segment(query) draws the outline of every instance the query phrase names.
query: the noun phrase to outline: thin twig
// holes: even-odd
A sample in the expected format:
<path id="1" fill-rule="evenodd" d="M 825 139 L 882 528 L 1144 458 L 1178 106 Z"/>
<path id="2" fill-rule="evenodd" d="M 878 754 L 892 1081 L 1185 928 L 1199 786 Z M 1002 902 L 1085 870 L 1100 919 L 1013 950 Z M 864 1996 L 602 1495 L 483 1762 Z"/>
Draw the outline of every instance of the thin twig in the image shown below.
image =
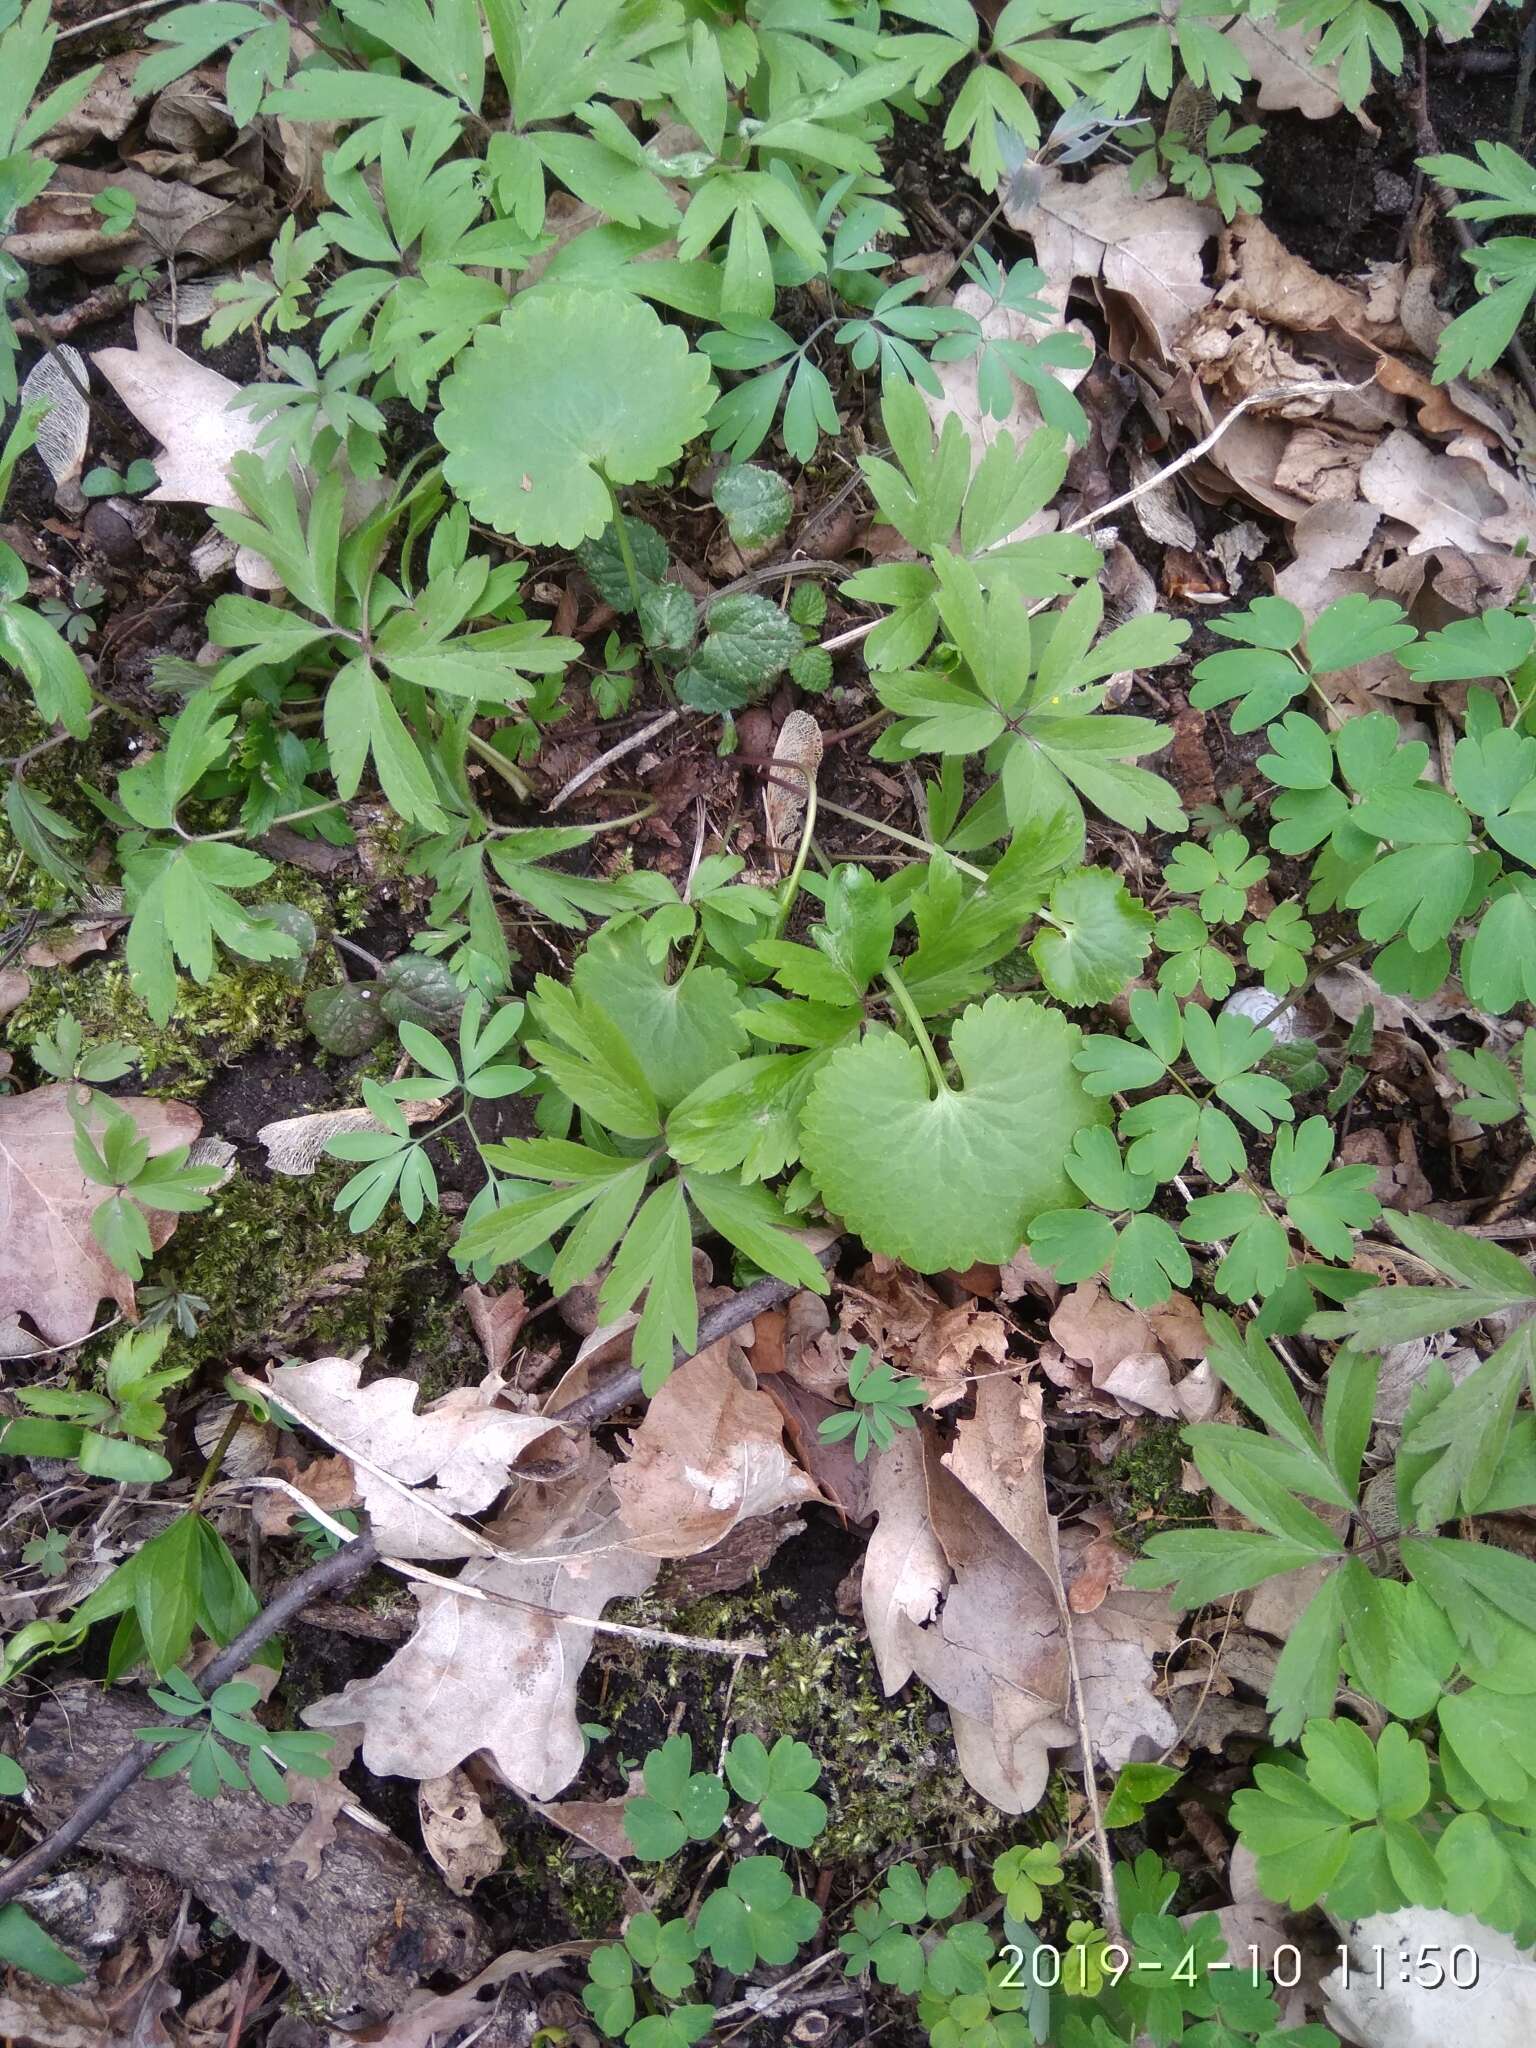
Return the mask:
<path id="1" fill-rule="evenodd" d="M 60 32 L 55 39 L 58 44 L 104 29 L 122 20 L 157 10 L 164 6 L 172 4 L 172 0 L 135 0 L 135 3 Z"/>
<path id="2" fill-rule="evenodd" d="M 1114 1940 L 1123 1944 L 1124 1936 L 1114 1881 L 1112 1858 L 1098 1797 L 1092 1739 L 1087 1720 L 1073 1618 L 1069 1603 L 1063 1595 L 1059 1601 L 1068 1656 L 1072 1700 L 1082 1757 L 1085 1793 L 1088 1805 L 1099 1871 L 1105 1927 Z"/>
<path id="3" fill-rule="evenodd" d="M 517 1609 L 555 1622 L 650 1643 L 667 1645 L 699 1653 L 726 1656 L 735 1659 L 767 1656 L 766 1644 L 759 1638 L 728 1640 L 695 1636 L 652 1627 L 619 1623 L 545 1607 L 540 1603 L 456 1580 L 393 1556 L 381 1555 L 380 1564 L 406 1578 L 419 1581 L 458 1598 Z M 515 1553 L 502 1552 L 503 1557 L 520 1562 Z"/>
<path id="4" fill-rule="evenodd" d="M 256 1651 L 317 1596 L 335 1592 L 359 1579 L 378 1558 L 372 1537 L 366 1535 L 287 1582 L 254 1620 L 199 1674 L 204 1698 L 245 1667 Z M 157 1753 L 146 1743 L 126 1752 L 80 1800 L 70 1815 L 50 1835 L 0 1873 L 0 1906 L 15 1898 L 61 1860 L 147 1769 Z"/>
<path id="5" fill-rule="evenodd" d="M 648 740 L 675 724 L 682 715 L 680 709 L 674 707 L 660 714 L 627 738 L 617 743 L 576 773 L 557 793 L 546 808 L 551 812 L 557 810 L 605 768 L 636 750 Z"/>
<path id="6" fill-rule="evenodd" d="M 787 557 L 746 571 L 742 576 L 709 592 L 702 602 L 712 605 L 724 598 L 766 583 L 803 577 L 844 573 L 846 565 L 836 560 Z"/>
<path id="7" fill-rule="evenodd" d="M 377 1562 L 384 1568 L 460 1598 L 519 1609 L 559 1623 L 567 1622 L 597 1631 L 707 1654 L 727 1655 L 737 1659 L 766 1655 L 766 1647 L 759 1638 L 727 1640 L 682 1634 L 654 1627 L 618 1623 L 549 1608 L 538 1602 L 456 1580 L 383 1551 Z M 234 1491 L 271 1490 L 285 1494 L 341 1546 L 359 1541 L 358 1535 L 290 1482 L 275 1477 L 253 1476 L 231 1484 Z M 418 1496 L 415 1504 L 451 1523 L 456 1532 L 471 1539 L 477 1553 L 521 1565 L 564 1564 L 604 1553 L 612 1545 L 593 1552 L 572 1551 L 544 1556 L 507 1550 L 488 1542 Z M 304 1427 L 314 1430 L 314 1424 L 288 1403 L 285 1410 Z M 342 1441 L 322 1434 L 322 1440 L 332 1445 Z M 350 1459 L 366 1464 L 355 1452 L 346 1451 Z M 401 1483 L 401 1492 L 411 1491 Z"/>
<path id="8" fill-rule="evenodd" d="M 94 412 L 91 392 L 82 372 L 76 370 L 62 353 L 60 347 L 38 319 L 23 296 L 13 296 L 13 302 L 24 319 L 30 323 L 35 337 L 61 374 L 87 407 L 88 412 Z"/>
<path id="9" fill-rule="evenodd" d="M 373 1536 L 341 1531 L 348 1539 L 343 1548 L 285 1584 L 268 1606 L 200 1675 L 205 1697 L 246 1665 L 253 1653 L 313 1599 L 350 1585 L 381 1557 Z M 0 1906 L 10 1900 L 59 1862 L 146 1770 L 155 1754 L 146 1744 L 128 1753 L 90 1790 L 56 1831 L 0 1874 Z M 429 1578 L 463 1597 L 489 1599 L 549 1614 L 553 1620 L 734 1657 L 765 1654 L 763 1645 L 744 1641 L 729 1643 L 571 1616 L 465 1586 L 390 1558 L 389 1566 L 406 1576 Z M 795 1284 L 767 1278 L 747 1288 L 700 1319 L 697 1347 L 699 1351 L 796 1293 Z M 609 1416 L 640 1390 L 640 1374 L 632 1369 L 546 1417 L 549 1422 L 588 1428 Z M 825 1264 L 834 1256 L 835 1244 L 819 1254 Z M 679 1345 L 679 1364 L 689 1356 Z M 488 1546 L 497 1555 L 513 1555 Z"/>

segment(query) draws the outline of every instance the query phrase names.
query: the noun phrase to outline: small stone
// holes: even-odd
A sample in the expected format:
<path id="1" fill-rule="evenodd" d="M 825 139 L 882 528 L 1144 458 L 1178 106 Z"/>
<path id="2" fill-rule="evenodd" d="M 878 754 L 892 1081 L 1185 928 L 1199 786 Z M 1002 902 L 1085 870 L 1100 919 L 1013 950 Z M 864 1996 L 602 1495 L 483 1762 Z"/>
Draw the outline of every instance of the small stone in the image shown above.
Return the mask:
<path id="1" fill-rule="evenodd" d="M 88 540 L 108 561 L 118 564 L 128 563 L 137 556 L 139 549 L 127 521 L 107 504 L 97 501 L 90 505 L 84 516 L 83 529 Z"/>
<path id="2" fill-rule="evenodd" d="M 1401 218 L 1407 214 L 1413 202 L 1412 182 L 1400 174 L 1389 170 L 1378 170 L 1373 181 L 1376 208 L 1387 216 Z"/>

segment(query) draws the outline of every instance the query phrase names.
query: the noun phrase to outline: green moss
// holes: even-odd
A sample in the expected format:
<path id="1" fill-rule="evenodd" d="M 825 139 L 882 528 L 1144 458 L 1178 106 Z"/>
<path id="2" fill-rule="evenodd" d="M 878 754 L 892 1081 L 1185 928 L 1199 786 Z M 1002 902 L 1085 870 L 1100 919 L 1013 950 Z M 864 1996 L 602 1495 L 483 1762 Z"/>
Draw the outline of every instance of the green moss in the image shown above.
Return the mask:
<path id="1" fill-rule="evenodd" d="M 32 995 L 9 1019 L 9 1036 L 21 1047 L 49 1030 L 61 1012 L 68 1010 L 80 1021 L 88 1044 L 116 1039 L 139 1049 L 140 1092 L 152 1095 L 195 1097 L 219 1069 L 233 1065 L 257 1046 L 279 1048 L 303 1036 L 302 988 L 275 966 L 233 961 L 206 984 L 180 979 L 176 1006 L 166 1026 L 155 1024 L 131 985 L 126 967 L 120 961 L 103 959 L 35 978 Z"/>
<path id="2" fill-rule="evenodd" d="M 955 1762 L 947 1710 L 916 1681 L 886 1700 L 863 1631 L 843 1621 L 804 1630 L 788 1614 L 796 1595 L 757 1583 L 736 1594 L 700 1599 L 680 1611 L 655 1594 L 614 1608 L 613 1618 L 719 1640 L 758 1636 L 771 1645 L 768 1657 L 743 1662 L 730 1695 L 730 1729 L 755 1731 L 769 1744 L 785 1733 L 808 1743 L 824 1768 L 821 1792 L 831 1810 L 828 1829 L 815 1847 L 824 1863 L 875 1860 L 916 1842 L 947 1848 L 986 1842 L 1000 1847 L 1018 1831 L 966 1784 Z M 663 1658 L 611 1636 L 601 1640 L 588 1673 L 600 1678 L 582 1704 L 613 1729 L 621 1754 L 641 1756 L 666 1736 L 671 1703 L 680 1697 L 698 1706 L 689 1721 L 700 1753 L 718 1751 L 727 1686 L 717 1660 L 682 1651 Z"/>
<path id="3" fill-rule="evenodd" d="M 321 940 L 307 963 L 251 963 L 221 951 L 218 970 L 205 985 L 180 976 L 175 1009 L 165 1026 L 158 1026 L 150 1017 L 120 958 L 85 959 L 69 970 L 35 975 L 32 993 L 8 1021 L 9 1042 L 24 1047 L 51 1028 L 58 1015 L 67 1009 L 81 1022 L 88 1045 L 115 1039 L 140 1050 L 140 1090 L 151 1095 L 195 1096 L 219 1070 L 234 1065 L 255 1048 L 278 1049 L 306 1036 L 301 1004 L 306 986 L 326 983 L 334 974 L 332 950 Z M 331 909 L 323 891 L 308 878 L 284 873 L 279 884 L 253 893 L 250 902 L 286 902 L 307 911 L 320 927 L 331 922 Z"/>
<path id="4" fill-rule="evenodd" d="M 1000 1842 L 1008 1827 L 1003 1818 L 966 1784 L 955 1763 L 946 1710 L 916 1681 L 890 1700 L 883 1697 L 871 1652 L 860 1631 L 850 1624 L 836 1623 L 804 1632 L 780 1633 L 767 1659 L 742 1666 L 732 1705 L 733 1719 L 771 1742 L 786 1733 L 807 1742 L 822 1763 L 830 1820 L 816 1853 L 826 1861 L 878 1858 L 913 1841 L 953 1849 L 964 1843 Z"/>
<path id="5" fill-rule="evenodd" d="M 1121 1537 L 1132 1549 L 1164 1523 L 1208 1520 L 1209 1511 L 1208 1495 L 1188 1493 L 1183 1486 L 1184 1467 L 1188 1454 L 1178 1422 L 1144 1421 L 1135 1428 L 1108 1468 L 1109 1491 L 1117 1511 L 1129 1526 L 1121 1530 Z"/>
<path id="6" fill-rule="evenodd" d="M 393 1209 L 370 1232 L 354 1237 L 331 1204 L 348 1169 L 326 1163 L 311 1177 L 280 1177 L 264 1184 L 237 1174 L 217 1193 L 210 1209 L 183 1219 L 176 1236 L 150 1269 L 154 1282 L 205 1298 L 212 1309 L 194 1338 L 178 1344 L 178 1354 L 217 1363 L 239 1346 L 290 1333 L 294 1344 L 343 1354 L 364 1345 L 404 1360 L 404 1369 L 438 1392 L 474 1379 L 482 1369 L 468 1329 L 450 1313 L 461 1283 L 446 1257 L 455 1233 L 452 1221 L 431 1210 L 415 1226 Z M 326 1273 L 360 1257 L 367 1260 L 367 1272 L 349 1286 Z"/>
<path id="7" fill-rule="evenodd" d="M 519 1875 L 543 1882 L 555 1907 L 566 1917 L 577 1939 L 614 1939 L 625 1916 L 623 1883 L 616 1869 L 596 1856 L 577 1856 L 568 1841 L 551 1830 L 528 1845 L 528 1853 L 519 1859 Z"/>

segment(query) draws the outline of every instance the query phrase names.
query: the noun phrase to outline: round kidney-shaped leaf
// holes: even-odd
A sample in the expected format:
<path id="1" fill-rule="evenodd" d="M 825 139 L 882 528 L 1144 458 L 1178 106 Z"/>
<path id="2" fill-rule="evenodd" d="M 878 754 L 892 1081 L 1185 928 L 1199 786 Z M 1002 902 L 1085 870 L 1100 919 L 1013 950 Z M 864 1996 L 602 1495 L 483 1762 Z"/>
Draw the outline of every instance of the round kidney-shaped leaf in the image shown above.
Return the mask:
<path id="1" fill-rule="evenodd" d="M 442 387 L 437 433 L 447 452 L 444 475 L 474 516 L 526 543 L 571 547 L 603 533 L 613 514 L 603 475 L 617 485 L 651 479 L 702 431 L 713 395 L 710 364 L 645 304 L 620 294 L 550 287 L 520 298 L 496 326 L 482 327 Z"/>
<path id="2" fill-rule="evenodd" d="M 977 1261 L 1004 1262 L 1018 1249 L 1036 1215 L 1081 1206 L 1082 1197 L 1062 1164 L 1078 1130 L 1106 1121 L 1106 1105 L 1088 1097 L 1072 1064 L 1082 1034 L 1068 1019 L 1031 1001 L 995 997 L 967 1009 L 953 1027 L 949 1048 L 961 1081 L 936 1094 L 920 1052 L 891 1032 L 834 1053 L 810 1091 L 802 1126 L 802 1156 L 826 1203 L 873 1250 L 902 1260 L 920 1271 L 963 1269 Z"/>

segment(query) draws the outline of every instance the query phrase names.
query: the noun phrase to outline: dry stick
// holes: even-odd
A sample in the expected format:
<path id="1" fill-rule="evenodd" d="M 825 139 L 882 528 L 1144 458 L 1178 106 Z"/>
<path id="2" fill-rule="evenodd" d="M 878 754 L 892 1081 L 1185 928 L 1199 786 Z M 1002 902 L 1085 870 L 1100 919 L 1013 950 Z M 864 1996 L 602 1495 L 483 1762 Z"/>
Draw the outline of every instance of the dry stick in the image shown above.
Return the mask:
<path id="1" fill-rule="evenodd" d="M 264 1610 L 199 1675 L 205 1697 L 247 1665 L 256 1651 L 311 1600 L 352 1584 L 378 1559 L 373 1539 L 366 1535 L 287 1582 Z M 81 1800 L 59 1828 L 0 1873 L 0 1906 L 10 1901 L 60 1861 L 146 1770 L 157 1753 L 146 1744 L 126 1752 Z"/>
<path id="2" fill-rule="evenodd" d="M 122 20 L 156 10 L 171 3 L 171 0 L 137 0 L 135 3 L 60 32 L 55 40 L 60 44 L 87 34 L 99 31 Z"/>
<path id="3" fill-rule="evenodd" d="M 660 714 L 631 735 L 607 750 L 572 777 L 557 793 L 546 808 L 551 812 L 556 810 L 605 768 L 636 750 L 651 738 L 675 724 L 682 715 L 680 709 L 672 708 Z"/>
<path id="4" fill-rule="evenodd" d="M 1307 396 L 1340 395 L 1365 389 L 1375 380 L 1368 378 L 1356 385 L 1326 378 L 1263 387 L 1239 399 L 1208 434 L 1165 466 L 1117 497 L 1085 513 L 1059 531 L 1069 534 L 1094 528 L 1205 456 L 1242 414 L 1255 405 Z M 867 638 L 881 621 L 876 619 L 819 643 L 824 651 L 834 652 Z M 984 556 L 994 550 L 989 548 L 979 551 Z M 999 541 L 993 548 L 1007 544 Z"/>
<path id="5" fill-rule="evenodd" d="M 651 1644 L 660 1644 L 698 1653 L 726 1656 L 737 1660 L 768 1655 L 766 1645 L 759 1637 L 730 1640 L 695 1636 L 652 1627 L 618 1623 L 544 1607 L 539 1603 L 470 1585 L 392 1556 L 382 1555 L 379 1563 L 405 1577 L 459 1597 L 534 1614 L 556 1623 L 564 1623 Z M 500 1553 L 514 1562 L 521 1561 L 514 1553 Z"/>
<path id="6" fill-rule="evenodd" d="M 1120 1916 L 1110 1849 L 1098 1799 L 1092 1738 L 1087 1721 L 1073 1619 L 1069 1603 L 1062 1592 L 1060 1607 L 1068 1656 L 1071 1691 L 1084 1771 L 1084 1782 L 1099 1870 L 1105 1927 L 1117 1942 L 1124 1943 L 1124 1931 Z"/>
<path id="7" fill-rule="evenodd" d="M 694 1353 L 686 1353 L 679 1345 L 676 1365 L 788 1299 L 799 1290 L 798 1284 L 769 1277 L 760 1279 L 701 1318 Z M 548 1412 L 545 1420 L 571 1427 L 591 1427 L 607 1419 L 641 1391 L 641 1374 L 629 1367 L 605 1383 L 560 1408 Z M 831 1262 L 839 1248 L 836 1242 L 816 1254 L 824 1265 Z"/>
<path id="8" fill-rule="evenodd" d="M 702 1653 L 731 1656 L 738 1665 L 746 1656 L 766 1656 L 766 1645 L 757 1637 L 732 1640 L 695 1636 L 648 1626 L 623 1624 L 546 1607 L 538 1602 L 468 1584 L 382 1551 L 377 1562 L 384 1568 L 463 1599 L 510 1607 L 559 1623 L 568 1623 L 595 1631 Z M 276 1490 L 286 1495 L 342 1545 L 358 1541 L 357 1534 L 289 1482 L 273 1478 L 257 1477 L 233 1483 L 238 1487 Z M 473 1536 L 477 1547 L 495 1558 L 518 1564 L 563 1564 L 609 1551 L 616 1546 L 606 1545 L 594 1552 L 568 1552 L 545 1556 L 507 1551 L 454 1524 L 459 1534 Z M 287 1411 L 307 1429 L 315 1426 L 290 1406 Z M 340 1441 L 324 1435 L 321 1439 L 334 1447 Z M 453 1517 L 432 1511 L 451 1523 Z"/>

